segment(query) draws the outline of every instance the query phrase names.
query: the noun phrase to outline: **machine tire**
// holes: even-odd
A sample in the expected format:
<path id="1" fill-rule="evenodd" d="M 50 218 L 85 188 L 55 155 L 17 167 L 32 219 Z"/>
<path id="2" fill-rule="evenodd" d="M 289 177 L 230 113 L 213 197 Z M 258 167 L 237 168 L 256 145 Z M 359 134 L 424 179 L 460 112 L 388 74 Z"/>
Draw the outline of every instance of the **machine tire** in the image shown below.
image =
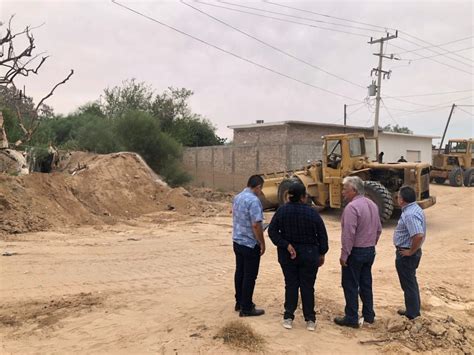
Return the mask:
<path id="1" fill-rule="evenodd" d="M 278 201 L 280 206 L 288 202 L 288 190 L 291 185 L 295 183 L 301 183 L 301 180 L 295 177 L 291 178 L 290 178 L 283 180 L 279 186 L 278 191 Z"/>
<path id="2" fill-rule="evenodd" d="M 473 186 L 474 184 L 474 168 L 469 168 L 465 171 L 464 172 L 464 186 L 469 187 Z"/>
<path id="3" fill-rule="evenodd" d="M 394 208 L 393 202 L 391 194 L 386 187 L 379 182 L 375 181 L 364 181 L 365 189 L 365 195 L 370 199 L 378 206 L 379 210 L 379 214 L 381 222 L 383 223 L 390 219 L 393 212 Z"/>
<path id="4" fill-rule="evenodd" d="M 449 176 L 449 181 L 450 185 L 455 187 L 459 187 L 463 185 L 463 171 L 461 167 L 455 167 L 454 169 L 450 171 Z"/>
<path id="5" fill-rule="evenodd" d="M 444 184 L 446 180 L 446 178 L 442 177 L 435 177 L 434 180 L 437 184 Z"/>

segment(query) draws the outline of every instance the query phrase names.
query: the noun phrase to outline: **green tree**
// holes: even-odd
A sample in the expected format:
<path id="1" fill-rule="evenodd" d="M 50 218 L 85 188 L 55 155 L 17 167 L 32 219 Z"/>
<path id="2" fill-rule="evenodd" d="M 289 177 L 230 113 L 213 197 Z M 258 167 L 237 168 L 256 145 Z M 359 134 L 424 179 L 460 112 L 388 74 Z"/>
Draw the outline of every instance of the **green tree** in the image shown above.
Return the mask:
<path id="1" fill-rule="evenodd" d="M 409 134 L 413 134 L 413 130 L 412 132 L 408 127 L 403 126 L 403 127 L 396 124 L 393 126 L 390 124 L 387 125 L 383 127 L 383 131 L 389 132 L 402 133 Z"/>
<path id="2" fill-rule="evenodd" d="M 117 86 L 112 88 L 105 88 L 101 110 L 108 118 L 113 119 L 118 118 L 127 111 L 134 110 L 148 112 L 150 112 L 152 100 L 153 100 L 153 90 L 143 82 L 138 82 L 134 79 L 123 81 L 121 86 Z"/>

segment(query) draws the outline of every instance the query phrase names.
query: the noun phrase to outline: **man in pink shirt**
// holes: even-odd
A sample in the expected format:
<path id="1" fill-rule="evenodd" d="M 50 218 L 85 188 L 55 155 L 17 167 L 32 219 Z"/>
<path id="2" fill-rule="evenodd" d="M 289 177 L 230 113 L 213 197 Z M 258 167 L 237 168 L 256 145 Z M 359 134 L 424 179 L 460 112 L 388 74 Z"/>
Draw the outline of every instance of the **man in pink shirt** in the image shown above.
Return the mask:
<path id="1" fill-rule="evenodd" d="M 362 313 L 365 322 L 374 323 L 375 314 L 373 308 L 372 279 L 371 268 L 375 258 L 375 248 L 382 230 L 378 207 L 374 202 L 364 196 L 364 182 L 358 177 L 346 177 L 343 181 L 343 189 L 342 194 L 347 204 L 342 214 L 341 223 L 342 228 L 341 239 L 342 246 L 341 250 L 340 263 L 342 267 L 342 283 L 346 304 L 344 317 L 337 317 L 333 320 L 338 325 L 359 328 L 358 315 L 359 304 L 358 300 L 359 294 L 363 304 Z"/>

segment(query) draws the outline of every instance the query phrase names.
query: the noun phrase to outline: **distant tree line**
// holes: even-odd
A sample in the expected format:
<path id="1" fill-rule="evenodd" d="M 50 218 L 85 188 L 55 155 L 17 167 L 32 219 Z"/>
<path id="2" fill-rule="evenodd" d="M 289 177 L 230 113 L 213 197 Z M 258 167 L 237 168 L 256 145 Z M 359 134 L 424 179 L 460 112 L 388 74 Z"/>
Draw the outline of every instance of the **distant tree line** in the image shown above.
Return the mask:
<path id="1" fill-rule="evenodd" d="M 131 151 L 141 154 L 150 167 L 164 177 L 172 185 L 178 185 L 187 182 L 190 177 L 182 168 L 180 164 L 183 146 L 204 146 L 224 144 L 225 140 L 217 136 L 215 128 L 210 121 L 191 111 L 188 101 L 194 92 L 186 89 L 169 88 L 163 92 L 156 94 L 149 85 L 132 79 L 123 82 L 121 86 L 105 89 L 100 99 L 82 106 L 75 112 L 66 116 L 55 115 L 51 107 L 45 105 L 39 114 L 40 124 L 29 141 L 28 146 L 45 147 L 51 144 L 61 149 L 90 151 L 98 153 L 108 153 L 122 151 Z M 24 119 L 28 119 L 28 115 L 35 106 L 32 99 L 26 96 L 18 97 L 15 89 L 2 86 L 0 90 L 0 109 L 4 114 L 6 135 L 12 143 L 24 136 L 18 120 L 17 108 L 19 108 Z"/>

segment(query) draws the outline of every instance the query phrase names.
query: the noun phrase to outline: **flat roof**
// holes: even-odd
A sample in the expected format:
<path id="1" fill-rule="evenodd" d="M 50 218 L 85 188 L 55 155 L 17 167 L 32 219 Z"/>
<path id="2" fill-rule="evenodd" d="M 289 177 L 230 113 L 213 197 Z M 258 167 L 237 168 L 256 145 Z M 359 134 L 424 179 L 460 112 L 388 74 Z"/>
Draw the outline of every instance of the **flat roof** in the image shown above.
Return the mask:
<path id="1" fill-rule="evenodd" d="M 290 121 L 285 121 L 257 123 L 238 125 L 231 125 L 226 127 L 236 130 L 239 129 L 250 129 L 264 127 L 269 127 L 289 125 L 296 125 L 319 126 L 340 128 L 344 128 L 344 125 L 340 124 L 317 122 L 300 121 L 288 120 Z M 379 133 L 386 135 L 405 136 L 410 137 L 431 138 L 431 139 L 438 138 L 442 138 L 439 136 L 426 135 L 412 134 L 390 132 L 379 130 Z M 345 125 L 346 129 L 355 129 L 369 131 L 373 131 L 372 127 Z"/>

